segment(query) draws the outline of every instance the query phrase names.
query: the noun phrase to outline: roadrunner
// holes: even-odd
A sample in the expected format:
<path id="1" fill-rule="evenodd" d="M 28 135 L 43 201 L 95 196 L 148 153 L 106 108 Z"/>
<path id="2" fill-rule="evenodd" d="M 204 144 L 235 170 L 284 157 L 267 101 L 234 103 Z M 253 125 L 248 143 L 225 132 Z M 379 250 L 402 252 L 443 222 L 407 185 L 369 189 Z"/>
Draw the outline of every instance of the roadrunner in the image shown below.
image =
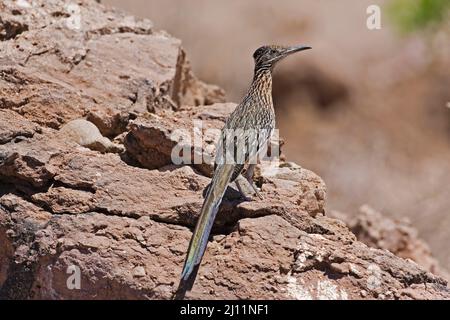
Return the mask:
<path id="1" fill-rule="evenodd" d="M 259 47 L 253 54 L 255 65 L 253 81 L 246 95 L 242 101 L 231 114 L 224 125 L 216 151 L 215 168 L 212 180 L 206 191 L 205 199 L 190 243 L 181 276 L 180 283 L 175 298 L 182 299 L 187 291 L 193 286 L 198 269 L 207 246 L 209 235 L 221 202 L 229 183 L 235 181 L 239 190 L 246 198 L 250 198 L 248 194 L 249 186 L 253 188 L 253 193 L 259 195 L 252 178 L 257 156 L 267 144 L 275 127 L 275 116 L 272 99 L 272 71 L 276 63 L 290 54 L 311 48 L 306 46 L 285 47 L 272 45 Z M 245 179 L 241 174 L 245 168 Z"/>

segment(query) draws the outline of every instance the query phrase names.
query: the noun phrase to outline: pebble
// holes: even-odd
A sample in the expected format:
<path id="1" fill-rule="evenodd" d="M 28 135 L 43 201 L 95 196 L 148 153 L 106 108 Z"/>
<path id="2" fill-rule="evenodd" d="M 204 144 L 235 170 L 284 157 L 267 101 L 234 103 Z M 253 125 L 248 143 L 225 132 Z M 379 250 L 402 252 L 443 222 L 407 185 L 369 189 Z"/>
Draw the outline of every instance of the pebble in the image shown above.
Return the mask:
<path id="1" fill-rule="evenodd" d="M 133 272 L 133 276 L 136 277 L 142 277 L 146 276 L 146 272 L 144 268 L 145 267 L 139 266 L 138 266 L 134 268 Z"/>

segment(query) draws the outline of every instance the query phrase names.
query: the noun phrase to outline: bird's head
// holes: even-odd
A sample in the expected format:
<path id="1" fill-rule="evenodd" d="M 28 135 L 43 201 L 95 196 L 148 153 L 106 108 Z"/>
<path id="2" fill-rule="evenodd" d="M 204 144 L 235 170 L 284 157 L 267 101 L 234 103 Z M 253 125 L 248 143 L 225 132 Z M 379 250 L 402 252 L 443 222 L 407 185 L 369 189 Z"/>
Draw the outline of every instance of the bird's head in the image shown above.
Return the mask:
<path id="1" fill-rule="evenodd" d="M 267 46 L 263 46 L 259 48 L 254 52 L 253 56 L 255 63 L 255 67 L 258 68 L 264 67 L 271 68 L 279 61 L 284 58 L 293 53 L 309 49 L 312 47 L 306 46 L 289 46 L 289 47 L 274 45 L 269 45 Z"/>

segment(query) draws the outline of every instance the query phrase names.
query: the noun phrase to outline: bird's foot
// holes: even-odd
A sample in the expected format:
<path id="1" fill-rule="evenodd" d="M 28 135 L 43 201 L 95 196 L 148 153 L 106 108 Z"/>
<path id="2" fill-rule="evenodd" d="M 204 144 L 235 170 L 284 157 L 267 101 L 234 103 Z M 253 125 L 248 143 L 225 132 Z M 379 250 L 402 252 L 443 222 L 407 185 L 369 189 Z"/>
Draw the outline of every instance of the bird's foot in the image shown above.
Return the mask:
<path id="1" fill-rule="evenodd" d="M 253 188 L 256 195 L 260 200 L 264 200 L 264 198 L 259 191 L 259 190 L 255 184 L 253 183 L 251 183 L 252 188 Z"/>
<path id="2" fill-rule="evenodd" d="M 254 183 L 249 181 L 241 175 L 236 179 L 236 185 L 242 196 L 246 201 L 253 201 L 255 197 L 255 196 L 262 200 L 263 200 L 263 198 L 258 189 L 254 184 Z"/>

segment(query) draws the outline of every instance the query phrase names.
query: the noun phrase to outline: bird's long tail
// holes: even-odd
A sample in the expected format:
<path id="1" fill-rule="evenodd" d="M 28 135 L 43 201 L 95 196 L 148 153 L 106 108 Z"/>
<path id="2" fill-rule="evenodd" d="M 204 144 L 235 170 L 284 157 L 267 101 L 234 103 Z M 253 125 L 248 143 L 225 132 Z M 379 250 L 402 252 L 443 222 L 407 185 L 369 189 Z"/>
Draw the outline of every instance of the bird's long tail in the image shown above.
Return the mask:
<path id="1" fill-rule="evenodd" d="M 209 235 L 221 202 L 224 194 L 231 179 L 236 165 L 230 164 L 221 164 L 216 168 L 202 207 L 199 218 L 190 242 L 183 269 L 180 282 L 175 299 L 182 299 L 187 291 L 191 289 L 196 277 L 197 271 L 207 246 Z"/>

